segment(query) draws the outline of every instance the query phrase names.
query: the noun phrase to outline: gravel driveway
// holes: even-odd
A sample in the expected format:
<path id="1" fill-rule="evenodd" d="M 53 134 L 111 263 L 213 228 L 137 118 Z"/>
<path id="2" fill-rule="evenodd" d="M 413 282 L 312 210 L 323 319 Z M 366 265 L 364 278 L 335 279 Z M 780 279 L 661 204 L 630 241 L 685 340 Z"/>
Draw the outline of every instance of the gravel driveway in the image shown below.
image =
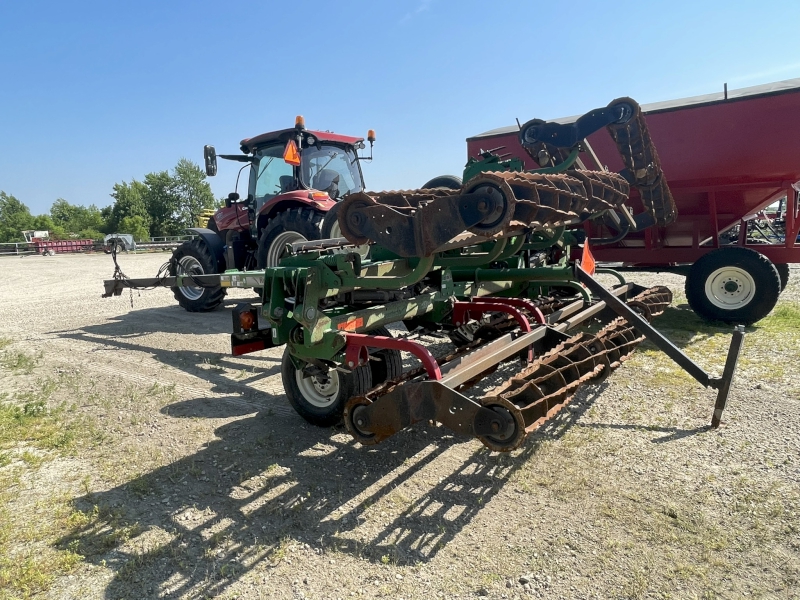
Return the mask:
<path id="1" fill-rule="evenodd" d="M 48 402 L 67 402 L 66 422 L 81 424 L 76 452 L 45 451 L 42 463 L 26 468 L 14 487 L 6 511 L 33 531 L 10 546 L 9 557 L 68 553 L 80 557 L 56 574 L 36 595 L 54 598 L 509 598 L 800 598 L 800 385 L 797 381 L 800 274 L 795 270 L 780 303 L 781 313 L 750 329 L 722 428 L 708 429 L 715 393 L 698 385 L 647 343 L 606 382 L 582 389 L 570 408 L 508 456 L 489 453 L 478 441 L 456 438 L 438 426 L 415 427 L 374 448 L 359 447 L 343 429 L 319 429 L 306 424 L 287 406 L 280 380 L 280 348 L 236 359 L 229 355 L 230 308 L 238 302 L 256 300 L 250 292 L 233 290 L 220 311 L 193 315 L 178 308 L 169 290 L 160 289 L 101 300 L 102 282 L 113 270 L 109 256 L 0 258 L 0 335 L 11 341 L 5 352 L 30 353 L 36 364 L 26 375 L 12 369 L 0 370 L 0 384 L 11 400 L 55 382 Z M 682 276 L 626 272 L 636 283 L 670 285 L 677 301 L 656 324 L 707 370 L 721 371 L 731 328 L 703 325 L 684 304 Z M 120 264 L 129 277 L 153 276 L 168 254 L 120 255 Z"/>

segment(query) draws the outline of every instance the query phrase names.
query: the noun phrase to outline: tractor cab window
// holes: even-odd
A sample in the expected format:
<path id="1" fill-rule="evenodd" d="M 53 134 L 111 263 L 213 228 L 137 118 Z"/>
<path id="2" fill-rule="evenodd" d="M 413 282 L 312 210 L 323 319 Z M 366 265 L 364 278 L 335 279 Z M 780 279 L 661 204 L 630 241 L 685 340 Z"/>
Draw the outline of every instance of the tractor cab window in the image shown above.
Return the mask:
<path id="1" fill-rule="evenodd" d="M 251 182 L 250 189 L 255 190 L 254 194 L 257 204 L 256 211 L 267 201 L 279 194 L 290 190 L 293 182 L 293 168 L 283 160 L 284 144 L 259 149 L 256 153 L 258 161 L 254 163 L 251 172 Z"/>
<path id="2" fill-rule="evenodd" d="M 340 199 L 347 194 L 363 190 L 361 173 L 357 158 L 352 149 L 331 145 L 322 144 L 319 148 L 314 146 L 303 149 L 301 157 L 301 171 L 303 181 L 307 187 L 321 191 L 326 191 L 335 200 Z"/>

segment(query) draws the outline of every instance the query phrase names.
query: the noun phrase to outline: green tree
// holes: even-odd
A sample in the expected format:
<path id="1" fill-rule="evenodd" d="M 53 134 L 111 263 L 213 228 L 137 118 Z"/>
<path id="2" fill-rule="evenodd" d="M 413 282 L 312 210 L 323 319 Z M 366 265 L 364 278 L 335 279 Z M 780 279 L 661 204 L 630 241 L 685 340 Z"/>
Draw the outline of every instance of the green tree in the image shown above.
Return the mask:
<path id="1" fill-rule="evenodd" d="M 117 230 L 118 233 L 125 233 L 133 235 L 134 239 L 139 242 L 148 241 L 150 237 L 150 233 L 146 225 L 145 219 L 139 215 L 135 215 L 133 216 L 128 216 L 123 218 Z"/>
<path id="2" fill-rule="evenodd" d="M 70 234 L 85 238 L 92 238 L 96 239 L 104 237 L 102 233 L 107 227 L 107 223 L 100 210 L 94 204 L 87 207 L 71 204 L 65 200 L 60 198 L 51 205 L 50 216 L 55 226 Z"/>
<path id="3" fill-rule="evenodd" d="M 184 231 L 187 227 L 193 227 L 197 216 L 205 209 L 215 207 L 216 202 L 206 177 L 205 171 L 198 165 L 182 157 L 172 172 L 175 185 L 175 189 L 180 201 L 177 219 Z"/>
<path id="4" fill-rule="evenodd" d="M 115 184 L 111 195 L 115 200 L 114 204 L 108 213 L 107 224 L 107 232 L 112 233 L 117 232 L 123 219 L 130 216 L 139 216 L 143 218 L 145 222 L 145 226 L 149 228 L 150 224 L 150 218 L 145 201 L 145 197 L 147 192 L 147 186 L 141 182 L 134 180 L 129 184 L 125 182 Z"/>
<path id="5" fill-rule="evenodd" d="M 144 197 L 150 221 L 150 231 L 152 236 L 163 236 L 180 235 L 184 233 L 183 228 L 177 218 L 180 208 L 181 200 L 177 193 L 175 181 L 166 170 L 156 173 L 145 174 L 144 183 L 146 190 Z"/>
<path id="6" fill-rule="evenodd" d="M 133 180 L 130 184 L 125 182 L 115 184 L 111 195 L 115 200 L 113 207 L 98 211 L 98 217 L 105 220 L 107 233 L 122 232 L 122 222 L 127 217 L 141 216 L 151 236 L 184 235 L 188 227 L 193 227 L 197 217 L 204 208 L 215 208 L 216 202 L 206 179 L 205 172 L 196 164 L 182 157 L 171 172 L 163 171 L 146 174 L 143 181 Z M 126 227 L 133 227 L 133 221 L 126 221 Z M 59 210 L 67 208 L 59 203 Z"/>
<path id="7" fill-rule="evenodd" d="M 24 241 L 23 230 L 35 229 L 34 218 L 31 214 L 28 207 L 12 195 L 7 194 L 3 191 L 0 191 L 0 243 Z"/>

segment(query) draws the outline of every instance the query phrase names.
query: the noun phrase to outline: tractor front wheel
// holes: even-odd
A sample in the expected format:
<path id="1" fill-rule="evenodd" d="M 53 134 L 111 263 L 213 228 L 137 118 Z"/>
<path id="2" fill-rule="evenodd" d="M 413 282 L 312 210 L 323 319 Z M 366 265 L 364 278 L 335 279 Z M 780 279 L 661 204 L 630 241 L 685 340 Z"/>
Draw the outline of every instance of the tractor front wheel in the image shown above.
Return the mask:
<path id="1" fill-rule="evenodd" d="M 359 367 L 347 373 L 310 364 L 298 359 L 293 359 L 287 348 L 284 352 L 281 367 L 282 382 L 288 399 L 291 405 L 298 414 L 311 424 L 322 427 L 332 426 L 341 421 L 345 404 L 351 397 L 363 395 L 372 387 L 372 375 L 369 366 Z"/>
<path id="2" fill-rule="evenodd" d="M 686 278 L 685 291 L 689 305 L 701 318 L 739 324 L 751 324 L 765 317 L 775 306 L 781 291 L 781 282 L 779 274 L 772 262 L 765 256 L 751 249 L 740 247 L 728 247 L 713 251 L 705 255 L 692 265 Z"/>
<path id="3" fill-rule="evenodd" d="M 186 241 L 174 251 L 170 267 L 170 275 L 200 275 L 217 273 L 214 258 L 205 242 L 199 238 Z M 220 286 L 197 282 L 193 284 L 172 287 L 173 294 L 181 307 L 190 312 L 206 312 L 217 308 L 222 302 L 226 294 L 226 290 Z"/>
<path id="4" fill-rule="evenodd" d="M 292 209 L 279 213 L 270 219 L 260 234 L 257 258 L 257 264 L 259 269 L 278 266 L 280 259 L 286 255 L 286 245 L 294 243 L 320 239 L 320 225 L 323 217 L 322 213 L 310 208 L 292 208 Z"/>

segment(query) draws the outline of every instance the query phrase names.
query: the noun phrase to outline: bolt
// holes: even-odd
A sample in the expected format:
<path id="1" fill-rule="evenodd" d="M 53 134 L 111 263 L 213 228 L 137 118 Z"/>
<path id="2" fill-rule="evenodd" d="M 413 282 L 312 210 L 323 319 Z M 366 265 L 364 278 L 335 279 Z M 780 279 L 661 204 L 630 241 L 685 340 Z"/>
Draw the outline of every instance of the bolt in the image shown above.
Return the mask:
<path id="1" fill-rule="evenodd" d="M 273 315 L 277 318 L 281 318 L 284 314 L 284 309 L 281 307 L 276 307 L 273 312 Z"/>
<path id="2" fill-rule="evenodd" d="M 315 318 L 316 314 L 316 309 L 312 307 L 308 307 L 310 308 L 306 309 L 305 314 L 307 320 L 311 320 Z"/>
<path id="3" fill-rule="evenodd" d="M 496 421 L 492 421 L 491 426 L 492 431 L 495 433 L 499 432 L 500 430 L 500 424 Z"/>
<path id="4" fill-rule="evenodd" d="M 364 426 L 364 420 L 362 419 L 358 419 L 356 422 L 358 426 Z"/>
<path id="5" fill-rule="evenodd" d="M 352 361 L 348 361 L 348 366 L 352 368 L 353 366 L 354 368 L 354 362 Z"/>
<path id="6" fill-rule="evenodd" d="M 484 201 L 480 201 L 477 206 L 477 209 L 482 212 L 486 210 L 487 208 L 487 203 Z"/>

